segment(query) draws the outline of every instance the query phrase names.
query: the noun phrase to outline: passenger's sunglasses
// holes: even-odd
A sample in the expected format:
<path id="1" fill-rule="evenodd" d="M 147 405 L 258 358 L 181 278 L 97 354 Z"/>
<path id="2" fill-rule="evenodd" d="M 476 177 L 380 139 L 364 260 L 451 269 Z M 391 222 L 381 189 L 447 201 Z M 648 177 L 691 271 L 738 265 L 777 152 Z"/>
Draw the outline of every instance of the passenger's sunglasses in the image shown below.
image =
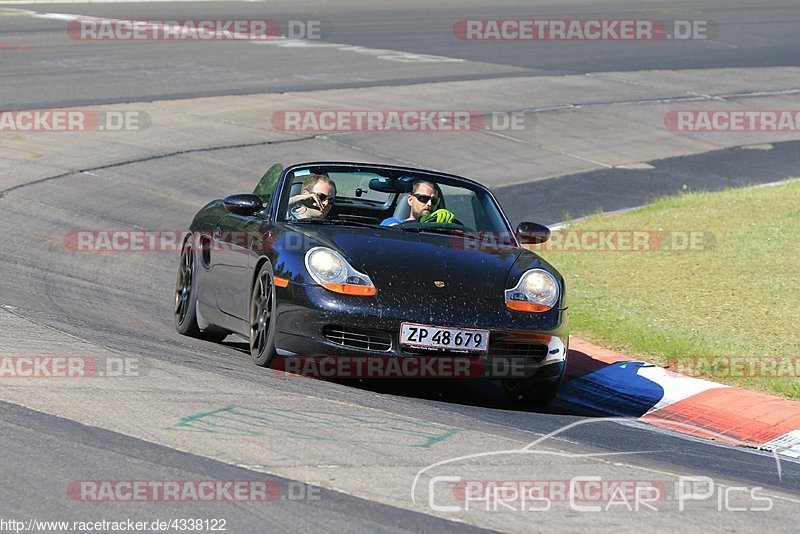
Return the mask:
<path id="1" fill-rule="evenodd" d="M 414 194 L 410 194 L 415 197 L 421 204 L 426 204 L 430 201 L 434 207 L 439 204 L 439 198 L 435 196 L 424 195 L 420 194 Z"/>
<path id="2" fill-rule="evenodd" d="M 335 196 L 330 196 L 320 193 L 314 193 L 321 203 L 330 202 L 328 203 L 334 204 L 335 202 Z"/>

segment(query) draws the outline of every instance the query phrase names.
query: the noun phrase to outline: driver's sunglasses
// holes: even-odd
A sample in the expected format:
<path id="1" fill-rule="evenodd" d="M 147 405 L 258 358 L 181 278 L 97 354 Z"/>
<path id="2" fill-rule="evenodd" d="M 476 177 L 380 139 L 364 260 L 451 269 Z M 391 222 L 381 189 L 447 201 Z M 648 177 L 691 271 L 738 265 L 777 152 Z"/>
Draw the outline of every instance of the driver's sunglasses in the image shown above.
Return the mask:
<path id="1" fill-rule="evenodd" d="M 432 203 L 432 207 L 438 205 L 439 199 L 437 196 L 433 196 L 418 194 L 412 194 L 421 204 L 426 204 L 430 201 Z"/>
<path id="2" fill-rule="evenodd" d="M 330 196 L 320 193 L 314 193 L 321 203 L 330 202 L 328 203 L 334 204 L 335 202 L 335 196 Z"/>

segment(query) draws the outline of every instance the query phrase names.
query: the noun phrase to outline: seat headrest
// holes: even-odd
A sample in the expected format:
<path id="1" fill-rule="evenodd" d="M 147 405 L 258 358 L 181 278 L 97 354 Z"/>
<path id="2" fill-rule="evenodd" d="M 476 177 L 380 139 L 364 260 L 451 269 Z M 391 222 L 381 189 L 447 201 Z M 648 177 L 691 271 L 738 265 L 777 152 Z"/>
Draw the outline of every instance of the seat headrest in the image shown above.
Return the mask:
<path id="1" fill-rule="evenodd" d="M 397 220 L 403 221 L 409 217 L 411 212 L 411 207 L 407 201 L 408 195 L 407 193 L 399 193 L 397 203 L 393 216 Z"/>

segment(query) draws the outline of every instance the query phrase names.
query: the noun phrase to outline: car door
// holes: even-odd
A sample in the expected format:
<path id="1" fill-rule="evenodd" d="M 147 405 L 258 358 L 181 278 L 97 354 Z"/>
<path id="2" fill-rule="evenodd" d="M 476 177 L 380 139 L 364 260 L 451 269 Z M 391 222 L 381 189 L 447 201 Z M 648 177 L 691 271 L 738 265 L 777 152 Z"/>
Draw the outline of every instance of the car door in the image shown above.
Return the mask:
<path id="1" fill-rule="evenodd" d="M 247 318 L 247 306 L 249 302 L 250 280 L 249 263 L 250 245 L 253 239 L 257 238 L 259 228 L 263 220 L 259 217 L 241 215 L 230 213 L 222 218 L 215 229 L 212 241 L 212 251 L 215 294 L 217 306 L 221 312 L 243 320 Z"/>
<path id="2" fill-rule="evenodd" d="M 260 196 L 265 207 L 261 213 L 251 216 L 228 213 L 218 221 L 212 239 L 213 274 L 216 303 L 219 310 L 228 315 L 245 321 L 248 317 L 248 309 L 252 278 L 251 267 L 249 258 L 254 240 L 261 238 L 261 226 L 269 216 L 271 205 L 274 199 L 283 168 L 282 164 L 275 164 L 262 176 L 253 193 Z"/>

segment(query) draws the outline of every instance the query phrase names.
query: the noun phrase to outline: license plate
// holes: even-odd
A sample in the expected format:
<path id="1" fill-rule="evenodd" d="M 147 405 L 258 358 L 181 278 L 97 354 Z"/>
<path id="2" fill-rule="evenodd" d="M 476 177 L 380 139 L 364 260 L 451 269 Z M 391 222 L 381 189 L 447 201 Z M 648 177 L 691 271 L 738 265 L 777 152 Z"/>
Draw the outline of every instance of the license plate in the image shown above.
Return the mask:
<path id="1" fill-rule="evenodd" d="M 433 349 L 458 351 L 487 352 L 489 334 L 489 330 L 439 327 L 435 326 L 410 323 L 401 323 L 400 344 L 408 346 Z"/>

